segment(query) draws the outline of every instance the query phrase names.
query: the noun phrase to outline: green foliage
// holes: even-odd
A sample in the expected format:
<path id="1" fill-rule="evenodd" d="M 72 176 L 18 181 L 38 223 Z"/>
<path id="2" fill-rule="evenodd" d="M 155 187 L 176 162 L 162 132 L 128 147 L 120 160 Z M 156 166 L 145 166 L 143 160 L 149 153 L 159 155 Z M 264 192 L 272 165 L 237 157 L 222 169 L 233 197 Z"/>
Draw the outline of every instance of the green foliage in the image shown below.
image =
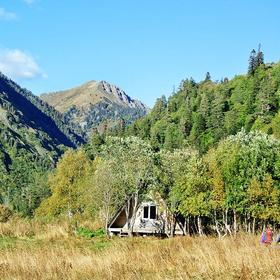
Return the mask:
<path id="1" fill-rule="evenodd" d="M 86 145 L 85 144 L 84 148 L 88 157 L 92 160 L 99 154 L 101 150 L 101 146 L 104 144 L 105 140 L 105 135 L 103 134 L 101 134 L 95 129 L 90 139 Z"/>
<path id="2" fill-rule="evenodd" d="M 280 141 L 269 135 L 255 131 L 247 133 L 243 130 L 234 136 L 230 136 L 219 143 L 216 149 L 212 149 L 205 157 L 205 161 L 208 167 L 212 191 L 211 198 L 214 209 L 221 211 L 234 211 L 239 217 L 248 219 L 253 218 L 262 221 L 266 221 L 275 222 L 279 221 L 280 192 L 279 185 L 279 181 Z"/>
<path id="3" fill-rule="evenodd" d="M 1 202 L 8 206 L 12 210 L 20 213 L 25 216 L 33 216 L 35 210 L 40 204 L 42 200 L 48 196 L 50 192 L 47 183 L 46 179 L 46 175 L 47 169 L 38 162 L 33 160 L 31 156 L 24 155 L 18 155 L 9 167 L 9 170 L 2 173 L 0 179 L 0 198 Z"/>
<path id="4" fill-rule="evenodd" d="M 164 195 L 169 203 L 169 207 L 175 212 L 179 212 L 185 216 L 187 215 L 200 216 L 207 216 L 210 210 L 208 201 L 209 199 L 209 189 L 205 169 L 201 159 L 196 151 L 189 149 L 182 150 L 173 150 L 175 152 L 161 151 L 160 156 L 161 160 L 160 167 L 161 165 L 160 184 Z"/>
<path id="5" fill-rule="evenodd" d="M 42 200 L 50 195 L 50 192 L 46 177 L 51 168 L 53 168 L 60 155 L 66 150 L 66 147 L 74 147 L 84 142 L 82 134 L 78 127 L 66 121 L 62 115 L 30 92 L 22 88 L 2 74 L 0 72 L 0 203 L 4 203 L 14 212 L 18 212 L 24 216 L 33 216 L 35 210 L 40 204 Z"/>
<path id="6" fill-rule="evenodd" d="M 79 227 L 76 231 L 77 236 L 88 238 L 99 237 L 104 237 L 106 233 L 103 228 L 100 228 L 94 231 L 91 230 L 87 228 Z"/>
<path id="7" fill-rule="evenodd" d="M 153 176 L 154 154 L 150 145 L 136 137 L 118 138 L 120 137 L 107 137 L 105 144 L 102 148 L 101 156 L 106 160 L 111 160 L 115 161 L 115 169 L 111 169 L 116 171 L 116 175 L 118 179 L 119 184 L 123 185 L 124 188 L 126 188 L 126 196 L 130 196 L 133 193 L 140 188 L 145 188 L 153 181 Z"/>
<path id="8" fill-rule="evenodd" d="M 222 81 L 217 84 L 208 79 L 200 83 L 195 83 L 192 79 L 183 81 L 176 93 L 170 96 L 168 100 L 164 98 L 158 99 L 154 107 L 148 115 L 137 121 L 126 129 L 124 135 L 131 135 L 138 136 L 150 142 L 150 143 L 155 150 L 163 149 L 172 150 L 188 146 L 193 146 L 203 153 L 205 153 L 219 141 L 227 136 L 235 134 L 240 131 L 243 126 L 247 132 L 252 129 L 279 136 L 279 118 L 278 114 L 279 108 L 280 78 L 280 64 L 268 65 L 258 62 L 257 66 L 254 70 L 254 75 L 237 76 L 231 80 Z"/>
<path id="9" fill-rule="evenodd" d="M 132 218 L 128 220 L 129 224 L 129 231 L 133 226 L 137 208 L 150 187 L 154 184 L 154 154 L 151 146 L 144 141 L 136 137 L 118 138 L 120 137 L 107 137 L 105 143 L 102 147 L 101 155 L 106 162 L 111 164 L 110 175 L 106 172 L 110 177 L 109 181 L 111 185 L 110 188 L 110 192 L 106 187 L 103 197 L 103 210 L 105 223 L 106 227 L 108 222 L 112 216 L 113 212 L 109 212 L 112 207 L 109 207 L 112 200 L 118 201 L 118 203 L 114 203 L 115 207 L 118 206 L 126 205 L 127 216 L 128 218 L 128 212 L 130 208 L 130 198 L 134 197 L 134 202 Z M 108 192 L 109 194 L 110 199 L 108 199 Z M 96 182 L 98 186 L 99 180 Z M 101 185 L 100 189 L 104 189 Z M 111 190 L 115 190 L 113 194 Z"/>
<path id="10" fill-rule="evenodd" d="M 74 151 L 68 150 L 59 161 L 56 170 L 49 177 L 49 183 L 52 194 L 49 198 L 43 201 L 43 202 L 37 210 L 37 215 L 42 216 L 56 216 L 63 215 L 71 218 L 72 216 L 84 213 L 90 204 L 87 198 L 86 185 L 88 175 L 92 170 L 85 153 L 83 150 Z"/>
<path id="11" fill-rule="evenodd" d="M 132 230 L 137 208 L 148 192 L 155 191 L 161 194 L 169 209 L 179 216 L 188 219 L 188 231 L 203 233 L 203 226 L 209 231 L 215 229 L 220 236 L 221 227 L 226 232 L 236 231 L 242 228 L 248 230 L 260 228 L 266 223 L 280 223 L 280 140 L 280 115 L 279 108 L 280 86 L 280 64 L 264 65 L 260 49 L 257 54 L 253 52 L 251 56 L 251 72 L 245 76 L 237 76 L 231 80 L 225 79 L 220 82 L 212 82 L 209 73 L 203 82 L 195 83 L 193 79 L 183 81 L 178 90 L 167 101 L 165 97 L 159 98 L 150 114 L 125 128 L 123 119 L 119 129 L 113 133 L 122 137 L 101 135 L 96 130 L 87 144 L 79 150 L 67 150 L 59 161 L 54 171 L 47 176 L 58 154 L 64 151 L 64 147 L 55 145 L 55 149 L 50 154 L 43 148 L 41 140 L 49 137 L 41 131 L 38 132 L 43 138 L 27 133 L 28 137 L 23 137 L 20 125 L 20 114 L 15 113 L 10 103 L 5 102 L 5 120 L 0 126 L 0 203 L 8 207 L 0 210 L 4 220 L 8 218 L 10 209 L 31 217 L 35 212 L 39 216 L 53 217 L 66 216 L 72 221 L 86 218 L 95 219 L 104 229 L 95 232 L 85 228 L 77 228 L 77 235 L 89 238 L 102 235 L 106 232 L 108 224 L 118 209 L 124 206 L 128 225 Z M 11 124 L 17 124 L 17 130 L 10 129 Z M 131 208 L 133 212 L 132 216 L 127 215 Z"/>
<path id="12" fill-rule="evenodd" d="M 264 55 L 262 51 L 261 50 L 261 46 L 259 43 L 259 48 L 257 53 L 254 49 L 251 52 L 249 60 L 248 73 L 250 75 L 254 75 L 255 72 L 260 65 L 264 64 Z"/>
<path id="13" fill-rule="evenodd" d="M 44 200 L 36 212 L 38 216 L 47 216 L 51 217 L 60 216 L 66 216 L 70 219 L 75 218 L 79 219 L 90 218 L 100 219 L 106 231 L 107 225 L 119 207 L 123 206 L 131 196 L 135 194 L 139 195 L 139 201 L 153 182 L 154 160 L 154 154 L 150 145 L 136 137 L 121 138 L 117 137 L 107 137 L 101 146 L 99 141 L 97 146 L 94 140 L 86 147 L 86 151 L 94 151 L 94 157 L 88 157 L 84 149 L 80 149 L 76 151 L 67 151 L 60 160 L 55 171 L 49 176 L 49 184 L 52 193 L 50 197 Z"/>

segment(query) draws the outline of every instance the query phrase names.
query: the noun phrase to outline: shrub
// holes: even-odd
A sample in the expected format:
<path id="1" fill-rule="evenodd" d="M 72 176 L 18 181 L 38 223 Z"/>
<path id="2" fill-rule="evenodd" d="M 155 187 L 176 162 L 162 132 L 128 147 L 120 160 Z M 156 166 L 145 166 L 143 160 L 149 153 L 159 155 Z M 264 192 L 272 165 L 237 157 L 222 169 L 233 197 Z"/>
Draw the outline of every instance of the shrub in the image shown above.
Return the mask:
<path id="1" fill-rule="evenodd" d="M 89 229 L 82 227 L 81 227 L 76 230 L 76 234 L 79 236 L 87 238 L 99 237 L 103 237 L 105 234 L 105 233 L 104 229 L 100 228 L 96 230 L 93 231 Z"/>
<path id="2" fill-rule="evenodd" d="M 2 204 L 0 204 L 0 222 L 4 222 L 4 223 L 8 221 L 12 215 L 12 211 L 7 207 Z"/>

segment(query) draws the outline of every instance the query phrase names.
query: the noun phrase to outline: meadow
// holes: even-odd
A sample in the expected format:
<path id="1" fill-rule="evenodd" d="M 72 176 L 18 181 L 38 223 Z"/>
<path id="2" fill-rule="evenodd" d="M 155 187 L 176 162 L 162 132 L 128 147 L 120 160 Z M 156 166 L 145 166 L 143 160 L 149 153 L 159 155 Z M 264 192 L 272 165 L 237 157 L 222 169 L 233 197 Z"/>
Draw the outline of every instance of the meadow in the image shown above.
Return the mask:
<path id="1" fill-rule="evenodd" d="M 103 236 L 88 238 L 73 234 L 66 223 L 44 224 L 32 221 L 13 220 L 7 223 L 0 224 L 0 280 L 21 279 L 121 279 L 280 279 L 280 249 L 276 245 L 268 246 L 259 245 L 259 236 L 240 235 L 236 237 L 226 237 L 221 240 L 214 237 L 177 237 L 169 239 L 160 239 L 152 237 L 121 238 L 117 237 L 110 239 Z"/>

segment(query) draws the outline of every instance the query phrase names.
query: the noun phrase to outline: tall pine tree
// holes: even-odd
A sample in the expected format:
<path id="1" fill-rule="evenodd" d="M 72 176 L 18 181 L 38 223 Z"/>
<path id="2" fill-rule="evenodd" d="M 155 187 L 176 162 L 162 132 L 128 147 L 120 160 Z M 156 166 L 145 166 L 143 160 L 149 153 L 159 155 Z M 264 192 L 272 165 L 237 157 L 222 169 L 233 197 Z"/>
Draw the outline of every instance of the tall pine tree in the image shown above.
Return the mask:
<path id="1" fill-rule="evenodd" d="M 264 64 L 264 55 L 262 51 L 261 50 L 261 44 L 259 44 L 257 56 L 256 54 L 256 63 L 257 67 L 263 64 Z"/>
<path id="2" fill-rule="evenodd" d="M 250 55 L 249 60 L 248 74 L 253 76 L 256 70 L 260 65 L 264 64 L 264 55 L 262 51 L 261 50 L 261 44 L 259 44 L 258 48 L 258 52 L 255 51 L 255 49 L 252 50 Z"/>
<path id="3" fill-rule="evenodd" d="M 249 61 L 248 74 L 250 75 L 254 75 L 255 71 L 257 67 L 256 58 L 257 55 L 255 49 L 253 49 L 250 54 Z"/>

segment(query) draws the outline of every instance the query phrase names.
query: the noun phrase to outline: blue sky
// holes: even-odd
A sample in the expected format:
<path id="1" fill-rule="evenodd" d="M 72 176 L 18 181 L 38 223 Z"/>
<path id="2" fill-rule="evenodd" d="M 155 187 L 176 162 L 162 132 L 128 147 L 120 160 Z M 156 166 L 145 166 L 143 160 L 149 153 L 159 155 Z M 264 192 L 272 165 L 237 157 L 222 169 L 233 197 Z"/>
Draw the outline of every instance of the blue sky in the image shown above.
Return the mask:
<path id="1" fill-rule="evenodd" d="M 252 48 L 257 48 L 258 44 L 262 44 L 266 61 L 278 61 L 280 56 L 280 16 L 280 1 L 276 0 L 222 0 L 203 1 L 173 0 L 143 0 L 139 1 L 127 0 L 110 1 L 78 0 L 1 0 L 0 5 L 0 69 L 36 94 L 70 88 L 90 80 L 105 80 L 122 88 L 132 97 L 140 99 L 151 107 L 158 96 L 171 94 L 174 86 L 178 86 L 181 80 L 190 76 L 200 81 L 208 70 L 214 80 L 225 76 L 230 77 L 247 71 L 248 57 Z"/>

